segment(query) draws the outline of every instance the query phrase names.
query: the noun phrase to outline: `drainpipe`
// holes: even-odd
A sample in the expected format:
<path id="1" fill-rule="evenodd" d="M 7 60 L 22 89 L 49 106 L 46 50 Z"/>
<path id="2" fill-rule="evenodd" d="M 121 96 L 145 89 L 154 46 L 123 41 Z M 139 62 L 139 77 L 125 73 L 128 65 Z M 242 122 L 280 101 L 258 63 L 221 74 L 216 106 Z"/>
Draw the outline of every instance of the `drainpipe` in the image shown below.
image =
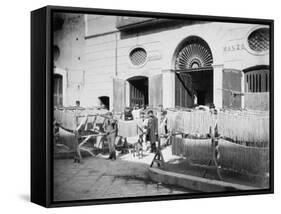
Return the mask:
<path id="1" fill-rule="evenodd" d="M 117 61 L 118 47 L 118 32 L 116 32 L 115 35 L 115 76 L 116 78 L 118 74 L 117 67 Z"/>
<path id="2" fill-rule="evenodd" d="M 245 76 L 243 71 L 241 71 L 241 94 L 242 92 L 241 101 L 241 108 L 244 109 L 245 107 Z"/>

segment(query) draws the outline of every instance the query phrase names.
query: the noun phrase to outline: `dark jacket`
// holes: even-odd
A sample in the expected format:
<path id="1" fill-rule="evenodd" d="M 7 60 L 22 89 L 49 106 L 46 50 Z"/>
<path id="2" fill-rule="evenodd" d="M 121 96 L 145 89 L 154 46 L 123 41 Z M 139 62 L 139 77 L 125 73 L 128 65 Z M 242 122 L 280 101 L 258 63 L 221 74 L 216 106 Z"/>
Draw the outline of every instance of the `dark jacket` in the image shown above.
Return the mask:
<path id="1" fill-rule="evenodd" d="M 151 118 L 149 118 L 148 123 L 148 141 L 149 139 L 151 143 L 153 143 L 157 141 L 158 133 L 158 119 L 154 116 Z"/>

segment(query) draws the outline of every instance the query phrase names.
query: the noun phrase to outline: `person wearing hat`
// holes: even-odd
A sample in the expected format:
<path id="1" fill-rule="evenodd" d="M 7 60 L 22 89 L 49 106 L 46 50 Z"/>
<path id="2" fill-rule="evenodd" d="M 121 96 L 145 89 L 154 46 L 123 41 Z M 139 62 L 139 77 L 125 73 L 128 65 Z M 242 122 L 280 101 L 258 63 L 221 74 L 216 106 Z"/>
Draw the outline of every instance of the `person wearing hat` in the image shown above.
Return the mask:
<path id="1" fill-rule="evenodd" d="M 109 151 L 109 158 L 107 159 L 116 160 L 115 142 L 115 140 L 117 133 L 117 122 L 113 117 L 113 116 L 112 112 L 108 112 L 106 115 L 107 119 L 105 121 L 104 125 L 104 129 L 106 134 L 106 138 L 108 143 Z"/>
<path id="2" fill-rule="evenodd" d="M 149 142 L 150 140 L 151 148 L 151 153 L 157 152 L 156 151 L 156 142 L 158 139 L 158 121 L 157 117 L 154 116 L 153 110 L 149 110 L 148 113 L 148 118 L 149 116 L 148 122 L 147 135 Z"/>

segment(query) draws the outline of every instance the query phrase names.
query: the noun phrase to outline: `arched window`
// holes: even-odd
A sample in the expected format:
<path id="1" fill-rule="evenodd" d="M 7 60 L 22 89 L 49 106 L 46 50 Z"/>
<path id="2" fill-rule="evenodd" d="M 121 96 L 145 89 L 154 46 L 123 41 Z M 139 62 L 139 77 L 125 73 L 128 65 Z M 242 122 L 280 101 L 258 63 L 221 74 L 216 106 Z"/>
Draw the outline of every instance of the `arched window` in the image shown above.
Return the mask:
<path id="1" fill-rule="evenodd" d="M 98 98 L 100 102 L 100 106 L 101 106 L 108 110 L 110 109 L 110 98 L 107 96 L 102 96 L 98 97 Z"/>

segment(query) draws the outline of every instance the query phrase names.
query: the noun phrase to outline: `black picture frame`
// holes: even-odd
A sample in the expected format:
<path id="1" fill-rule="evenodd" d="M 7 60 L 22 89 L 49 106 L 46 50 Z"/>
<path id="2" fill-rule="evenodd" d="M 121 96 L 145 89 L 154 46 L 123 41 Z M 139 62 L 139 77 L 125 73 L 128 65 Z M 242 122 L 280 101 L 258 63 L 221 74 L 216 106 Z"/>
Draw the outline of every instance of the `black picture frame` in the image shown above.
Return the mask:
<path id="1" fill-rule="evenodd" d="M 185 199 L 194 198 L 220 197 L 246 195 L 265 194 L 274 193 L 274 21 L 267 19 L 255 19 L 232 17 L 209 16 L 148 12 L 85 8 L 73 7 L 51 6 L 47 6 L 31 12 L 31 202 L 47 207 L 55 207 L 106 204 L 136 202 Z M 53 84 L 52 80 L 53 74 L 52 70 L 53 68 L 53 55 L 52 46 L 53 42 L 52 15 L 55 12 L 78 13 L 93 14 L 147 17 L 178 19 L 200 20 L 205 21 L 262 24 L 268 25 L 270 29 L 270 131 L 270 188 L 266 189 L 238 191 L 232 191 L 217 193 L 198 193 L 174 195 L 139 197 L 87 200 L 57 202 L 53 201 L 53 152 L 52 139 L 53 113 L 52 109 L 53 103 Z"/>

